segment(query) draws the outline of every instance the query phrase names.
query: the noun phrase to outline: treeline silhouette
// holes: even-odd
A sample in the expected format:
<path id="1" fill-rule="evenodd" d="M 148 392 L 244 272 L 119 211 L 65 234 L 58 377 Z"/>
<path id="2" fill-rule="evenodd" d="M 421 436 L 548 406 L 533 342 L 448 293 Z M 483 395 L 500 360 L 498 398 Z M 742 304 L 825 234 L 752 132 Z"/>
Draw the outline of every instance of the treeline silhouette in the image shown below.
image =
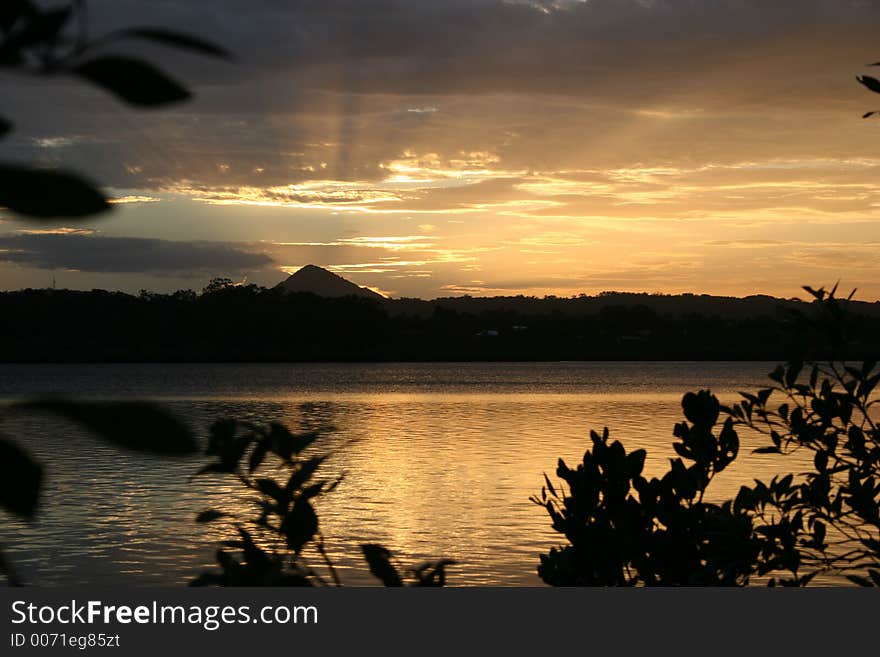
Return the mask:
<path id="1" fill-rule="evenodd" d="M 209 286 L 205 292 L 181 291 L 169 294 L 35 289 L 0 293 L 0 360 L 5 362 L 416 361 L 569 360 L 781 360 L 789 357 L 807 338 L 792 319 L 810 309 L 810 302 L 755 296 L 742 299 L 710 296 L 607 293 L 592 297 L 519 297 L 373 300 L 352 297 L 324 298 L 308 293 L 291 293 L 254 286 Z M 851 341 L 847 358 L 876 358 L 879 350 L 875 338 L 880 330 L 880 304 L 852 302 L 848 331 Z"/>

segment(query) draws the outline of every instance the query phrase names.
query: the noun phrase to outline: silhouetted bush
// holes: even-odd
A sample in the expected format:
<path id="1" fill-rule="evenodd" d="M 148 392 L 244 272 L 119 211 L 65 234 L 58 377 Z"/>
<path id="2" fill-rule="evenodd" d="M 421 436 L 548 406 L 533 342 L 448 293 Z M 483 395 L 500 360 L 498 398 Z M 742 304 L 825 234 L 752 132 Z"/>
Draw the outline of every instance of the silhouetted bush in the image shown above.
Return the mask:
<path id="1" fill-rule="evenodd" d="M 538 574 L 551 585 L 748 585 L 757 575 L 770 584 L 805 585 L 821 574 L 843 576 L 860 585 L 880 586 L 880 431 L 870 411 L 878 403 L 874 392 L 880 378 L 874 361 L 852 365 L 833 359 L 824 363 L 809 361 L 806 378 L 803 359 L 796 359 L 770 373 L 774 385 L 753 393 L 742 393 L 743 400 L 725 409 L 709 391 L 685 394 L 681 404 L 687 421 L 675 425 L 673 446 L 680 458 L 672 459 L 667 474 L 648 480 L 643 475 L 644 449 L 627 454 L 621 442 L 609 443 L 609 432 L 591 434 L 592 446 L 574 469 L 560 459 L 557 474 L 566 486 L 558 491 L 548 477 L 540 495 L 531 499 L 548 511 L 554 527 L 569 543 L 541 556 Z M 703 500 L 712 479 L 736 459 L 739 449 L 738 425 L 762 432 L 771 442 L 756 452 L 787 455 L 803 449 L 814 452 L 814 471 L 776 477 L 768 484 L 757 480 L 754 486 L 742 486 L 734 499 L 715 504 Z M 843 305 L 833 291 L 806 289 L 814 296 L 819 318 L 797 317 L 805 336 L 804 349 L 817 346 L 821 353 L 845 348 L 847 323 Z M 721 414 L 727 415 L 716 432 Z"/>
<path id="2" fill-rule="evenodd" d="M 769 445 L 758 451 L 783 455 L 812 452 L 813 470 L 784 479 L 786 484 L 769 499 L 762 489 L 740 492 L 741 506 L 765 519 L 761 532 L 778 540 L 794 531 L 798 537 L 797 550 L 801 567 L 812 574 L 831 573 L 844 576 L 858 585 L 880 586 L 880 432 L 875 408 L 880 400 L 875 393 L 880 377 L 876 361 L 849 364 L 840 360 L 821 362 L 796 360 L 779 367 L 769 375 L 774 384 L 754 394 L 743 393 L 743 400 L 726 410 L 735 423 L 757 431 L 769 438 Z M 821 289 L 811 291 L 821 312 L 818 318 L 803 318 L 804 331 L 821 337 L 836 350 L 847 343 L 845 303 Z"/>
<path id="3" fill-rule="evenodd" d="M 313 500 L 332 491 L 342 480 L 341 476 L 331 479 L 318 479 L 318 471 L 328 454 L 310 455 L 309 447 L 319 438 L 320 431 L 294 433 L 278 422 L 266 426 L 232 420 L 222 420 L 212 426 L 206 454 L 215 458 L 197 474 L 215 473 L 233 476 L 247 489 L 255 494 L 253 515 L 246 517 L 233 516 L 236 534 L 217 551 L 218 570 L 203 572 L 190 583 L 195 586 L 213 585 L 228 586 L 341 586 L 342 582 L 328 554 Z M 445 584 L 446 567 L 454 563 L 451 559 L 428 562 L 401 574 L 401 569 L 393 563 L 390 551 L 379 545 L 368 544 L 360 546 L 370 570 L 385 586 L 441 586 Z M 231 512 L 213 509 L 201 512 L 196 518 L 196 522 L 211 522 L 229 516 Z M 310 546 L 323 564 L 321 569 L 309 564 L 305 554 Z"/>
<path id="4" fill-rule="evenodd" d="M 688 421 L 675 426 L 677 457 L 664 477 L 647 480 L 642 474 L 646 453 L 643 449 L 627 454 L 621 442 L 610 442 L 607 428 L 602 435 L 591 432 L 592 446 L 574 469 L 560 459 L 556 473 L 568 489 L 558 490 L 549 479 L 534 502 L 547 508 L 555 530 L 565 536 L 570 545 L 552 549 L 540 558 L 539 575 L 550 585 L 663 585 L 745 585 L 758 570 L 759 557 L 766 545 L 755 532 L 750 515 L 729 501 L 721 505 L 705 502 L 704 495 L 713 478 L 736 458 L 740 442 L 729 418 L 716 433 L 719 401 L 707 391 L 684 396 L 683 407 Z"/>

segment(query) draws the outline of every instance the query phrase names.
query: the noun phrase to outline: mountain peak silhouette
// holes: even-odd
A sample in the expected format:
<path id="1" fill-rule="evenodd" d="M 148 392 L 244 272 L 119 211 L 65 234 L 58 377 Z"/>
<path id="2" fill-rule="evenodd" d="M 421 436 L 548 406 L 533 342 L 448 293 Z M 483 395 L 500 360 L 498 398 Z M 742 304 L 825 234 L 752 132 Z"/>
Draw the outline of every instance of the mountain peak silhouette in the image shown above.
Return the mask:
<path id="1" fill-rule="evenodd" d="M 295 272 L 275 287 L 290 292 L 308 292 L 324 297 L 334 297 L 355 296 L 379 300 L 387 298 L 367 288 L 359 286 L 352 282 L 319 266 L 308 264 Z"/>

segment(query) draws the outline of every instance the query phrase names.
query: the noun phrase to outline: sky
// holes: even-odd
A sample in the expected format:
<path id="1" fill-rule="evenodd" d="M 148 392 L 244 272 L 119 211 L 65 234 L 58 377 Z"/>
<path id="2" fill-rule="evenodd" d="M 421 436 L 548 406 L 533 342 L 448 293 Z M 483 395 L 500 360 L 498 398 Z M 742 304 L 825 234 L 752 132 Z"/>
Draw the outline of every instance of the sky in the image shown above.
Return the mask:
<path id="1" fill-rule="evenodd" d="M 2 110 L 17 130 L 0 143 L 0 159 L 66 167 L 87 174 L 117 200 L 112 213 L 78 222 L 32 223 L 0 210 L 0 290 L 47 286 L 166 291 L 201 288 L 215 275 L 270 286 L 305 264 L 317 264 L 388 295 L 408 297 L 595 294 L 604 290 L 802 297 L 801 285 L 858 288 L 858 299 L 880 300 L 880 121 L 860 118 L 880 102 L 854 79 L 880 58 L 880 0 L 314 0 L 154 0 L 92 0 L 91 33 L 138 25 L 164 26 L 211 38 L 236 54 L 232 63 L 135 43 L 113 48 L 157 62 L 194 91 L 193 101 L 148 112 L 124 107 L 104 93 L 70 80 L 1 77 Z"/>

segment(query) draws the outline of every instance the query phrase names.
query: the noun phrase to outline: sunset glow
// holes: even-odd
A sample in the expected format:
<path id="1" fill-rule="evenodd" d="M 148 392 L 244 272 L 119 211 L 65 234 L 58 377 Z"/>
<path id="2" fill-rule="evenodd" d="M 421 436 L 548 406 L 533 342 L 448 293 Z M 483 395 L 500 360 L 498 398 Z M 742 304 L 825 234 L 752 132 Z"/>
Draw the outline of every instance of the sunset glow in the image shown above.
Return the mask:
<path id="1" fill-rule="evenodd" d="M 55 116 L 39 83 L 17 91 L 10 104 L 30 112 L 9 144 L 20 156 L 78 168 L 107 185 L 117 204 L 113 218 L 89 221 L 90 237 L 76 243 L 82 254 L 76 267 L 53 254 L 61 238 L 22 240 L 27 224 L 5 215 L 0 226 L 0 279 L 6 289 L 45 285 L 54 273 L 68 288 L 197 289 L 212 276 L 228 276 L 271 285 L 302 264 L 315 263 L 396 296 L 593 294 L 605 290 L 795 296 L 804 283 L 859 287 L 861 299 L 880 299 L 880 267 L 873 253 L 880 242 L 880 131 L 876 122 L 859 118 L 875 100 L 852 78 L 880 55 L 872 27 L 880 16 L 880 3 L 809 0 L 792 13 L 789 3 L 655 1 L 513 2 L 487 1 L 380 5 L 350 28 L 348 15 L 317 4 L 300 9 L 279 5 L 272 25 L 247 23 L 244 4 L 232 4 L 227 23 L 210 26 L 231 50 L 248 54 L 233 66 L 186 57 L 178 64 L 195 85 L 196 100 L 171 112 L 134 116 L 97 93 L 71 94 L 64 118 Z M 136 239 L 221 243 L 232 253 L 249 254 L 210 270 L 185 264 L 158 271 Z M 88 249 L 107 237 L 132 237 L 131 267 L 122 272 L 89 262 Z M 146 11 L 135 3 L 102 3 L 103 30 Z M 200 12 L 199 3 L 168 4 L 169 22 Z M 288 45 L 292 25 L 309 25 Z"/>

